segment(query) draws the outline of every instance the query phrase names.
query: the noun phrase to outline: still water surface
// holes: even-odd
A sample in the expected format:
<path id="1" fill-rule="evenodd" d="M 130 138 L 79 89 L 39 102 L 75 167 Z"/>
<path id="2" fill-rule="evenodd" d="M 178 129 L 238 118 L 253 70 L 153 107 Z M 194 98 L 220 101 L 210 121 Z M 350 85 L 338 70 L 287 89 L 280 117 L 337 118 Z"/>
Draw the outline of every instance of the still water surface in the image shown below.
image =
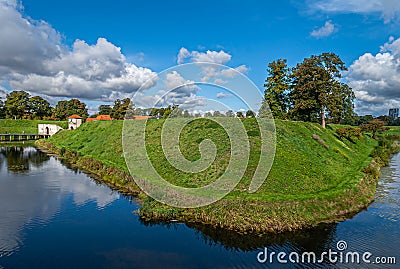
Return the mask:
<path id="1" fill-rule="evenodd" d="M 375 201 L 369 208 L 350 219 L 338 224 L 322 225 L 314 229 L 278 235 L 255 236 L 242 236 L 230 232 L 214 230 L 203 226 L 195 226 L 176 223 L 168 224 L 151 224 L 142 222 L 133 212 L 138 209 L 138 205 L 133 198 L 124 196 L 99 183 L 77 170 L 70 169 L 54 157 L 50 157 L 30 146 L 0 146 L 0 268 L 137 268 L 400 268 L 400 154 L 393 157 L 388 168 L 383 169 Z M 261 265 L 257 260 L 257 254 L 267 248 L 267 252 L 298 252 L 313 251 L 318 255 L 329 249 L 335 250 L 339 240 L 345 240 L 347 244 L 347 251 L 370 252 L 375 256 L 395 257 L 398 265 L 349 264 L 325 262 L 321 264 L 280 264 L 275 259 L 273 264 L 267 262 Z"/>

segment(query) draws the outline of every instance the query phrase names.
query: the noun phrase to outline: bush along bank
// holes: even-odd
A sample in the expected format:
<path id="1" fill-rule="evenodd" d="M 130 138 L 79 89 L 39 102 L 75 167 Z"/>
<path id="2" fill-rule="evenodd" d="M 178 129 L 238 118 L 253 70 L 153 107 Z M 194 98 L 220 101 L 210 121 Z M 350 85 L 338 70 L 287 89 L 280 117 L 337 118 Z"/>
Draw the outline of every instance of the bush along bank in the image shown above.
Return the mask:
<path id="1" fill-rule="evenodd" d="M 277 121 L 277 150 L 274 164 L 266 181 L 258 192 L 252 194 L 248 193 L 245 185 L 254 172 L 254 166 L 258 156 L 252 151 L 248 168 L 242 181 L 234 191 L 218 202 L 201 208 L 187 209 L 174 208 L 161 204 L 140 192 L 129 174 L 123 159 L 121 136 L 122 123 L 116 122 L 85 124 L 73 132 L 63 131 L 46 141 L 38 141 L 37 145 L 43 148 L 87 172 L 93 174 L 104 182 L 124 193 L 137 195 L 142 205 L 139 211 L 140 217 L 145 221 L 179 221 L 189 223 L 204 224 L 217 228 L 221 228 L 245 234 L 289 231 L 317 225 L 324 222 L 334 222 L 340 220 L 365 208 L 373 201 L 379 174 L 380 167 L 388 164 L 390 155 L 398 150 L 398 144 L 393 142 L 393 136 L 379 137 L 378 141 L 367 135 L 351 140 L 335 136 L 335 125 L 323 130 L 318 124 Z M 188 159 L 195 159 L 197 142 L 205 138 L 218 137 L 221 130 L 205 121 L 196 122 L 182 134 L 182 150 Z M 161 146 L 157 139 L 162 120 L 149 122 L 149 158 L 161 166 L 160 170 L 162 174 L 170 174 L 172 183 L 185 186 L 186 181 L 191 186 L 200 179 L 189 177 L 180 182 L 172 182 L 180 175 L 165 165 L 165 160 L 161 156 Z M 253 132 L 254 121 L 245 119 L 244 123 L 249 132 Z M 251 147 L 258 145 L 257 135 L 250 136 Z M 226 148 L 222 136 L 216 141 L 217 147 Z M 218 172 L 221 167 L 216 167 L 214 171 Z"/>

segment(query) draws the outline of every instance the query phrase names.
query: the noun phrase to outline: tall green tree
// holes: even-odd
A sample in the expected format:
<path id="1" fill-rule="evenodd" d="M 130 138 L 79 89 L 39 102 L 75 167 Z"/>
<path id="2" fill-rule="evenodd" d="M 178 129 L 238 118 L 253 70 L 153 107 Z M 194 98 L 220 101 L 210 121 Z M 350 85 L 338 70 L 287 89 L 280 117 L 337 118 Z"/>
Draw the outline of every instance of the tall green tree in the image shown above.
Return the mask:
<path id="1" fill-rule="evenodd" d="M 98 114 L 103 115 L 110 115 L 112 110 L 112 107 L 110 105 L 106 105 L 102 104 L 104 105 L 100 105 L 98 109 L 99 113 L 98 111 Z"/>
<path id="2" fill-rule="evenodd" d="M 274 118 L 282 119 L 286 118 L 288 107 L 289 109 L 289 103 L 288 92 L 290 88 L 290 70 L 287 65 L 287 59 L 279 59 L 276 61 L 274 61 L 268 64 L 268 70 L 267 68 L 268 75 L 265 81 L 264 88 L 265 88 L 264 95 L 264 99 L 261 107 L 259 113 L 259 117 L 267 117 L 268 115 L 267 105 L 270 109 Z"/>
<path id="3" fill-rule="evenodd" d="M 228 110 L 225 115 L 227 116 L 225 117 L 235 117 L 235 113 L 231 110 Z"/>
<path id="4" fill-rule="evenodd" d="M 123 119 L 128 111 L 129 111 L 133 112 L 134 108 L 134 104 L 131 103 L 131 99 L 130 98 L 126 98 L 122 100 L 118 99 L 114 102 L 114 105 L 111 111 L 110 116 L 115 119 Z"/>
<path id="5" fill-rule="evenodd" d="M 29 99 L 29 105 L 30 114 L 31 112 L 33 118 L 40 119 L 42 119 L 46 117 L 50 117 L 52 113 L 52 108 L 49 102 L 43 98 L 39 96 L 34 96 Z"/>
<path id="6" fill-rule="evenodd" d="M 354 113 L 352 104 L 354 98 L 354 94 L 349 86 L 340 82 L 341 72 L 347 70 L 346 66 L 339 56 L 333 53 L 322 53 L 321 55 L 309 57 L 292 69 L 292 78 L 293 80 L 291 96 L 293 104 L 291 114 L 294 118 L 311 121 L 315 116 L 319 117 L 323 128 L 326 128 L 326 111 L 333 116 L 342 118 L 344 116 L 337 113 L 343 109 L 347 110 L 340 113 Z"/>
<path id="7" fill-rule="evenodd" d="M 246 118 L 255 118 L 255 113 L 251 110 L 247 110 L 246 113 Z"/>
<path id="8" fill-rule="evenodd" d="M 65 120 L 70 116 L 75 114 L 80 116 L 85 120 L 88 116 L 88 110 L 85 103 L 82 102 L 78 99 L 74 99 L 59 101 L 53 111 L 53 117 L 59 120 Z"/>
<path id="9" fill-rule="evenodd" d="M 6 100 L 4 104 L 4 108 L 6 115 L 7 118 L 21 119 L 24 115 L 25 114 L 29 112 L 29 100 L 30 96 L 28 92 L 22 91 L 14 91 L 6 95 Z"/>
<path id="10" fill-rule="evenodd" d="M 351 125 L 355 124 L 357 119 L 357 115 L 354 111 L 354 103 L 355 95 L 351 88 L 345 83 L 340 83 L 332 92 L 331 97 L 328 101 L 327 106 L 327 110 L 329 114 L 329 117 L 333 123 L 337 124 L 341 123 L 342 124 L 347 124 Z"/>

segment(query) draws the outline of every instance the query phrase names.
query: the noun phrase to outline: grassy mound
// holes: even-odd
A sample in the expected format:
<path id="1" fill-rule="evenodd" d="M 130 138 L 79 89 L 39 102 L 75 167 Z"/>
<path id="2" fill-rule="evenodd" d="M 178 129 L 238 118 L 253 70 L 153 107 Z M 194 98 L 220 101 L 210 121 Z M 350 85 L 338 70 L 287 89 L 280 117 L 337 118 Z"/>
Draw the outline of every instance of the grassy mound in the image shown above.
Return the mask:
<path id="1" fill-rule="evenodd" d="M 339 139 L 335 134 L 335 125 L 323 130 L 318 124 L 299 122 L 276 121 L 277 142 L 275 160 L 266 181 L 256 193 L 251 194 L 247 191 L 258 162 L 260 140 L 257 123 L 254 119 L 243 119 L 250 142 L 251 153 L 246 172 L 236 189 L 220 201 L 208 206 L 194 209 L 182 209 L 172 208 L 161 204 L 148 197 L 140 195 L 144 204 L 139 213 L 146 220 L 177 220 L 207 224 L 246 233 L 290 230 L 323 222 L 336 220 L 347 214 L 356 212 L 365 207 L 373 200 L 376 184 L 376 177 L 365 176 L 363 169 L 369 166 L 372 160 L 371 154 L 379 142 L 366 135 L 362 138 L 352 141 Z M 46 142 L 39 143 L 101 178 L 118 187 L 128 189 L 132 192 L 137 192 L 138 188 L 129 176 L 122 150 L 122 133 L 123 121 L 90 122 L 73 131 L 61 131 Z M 194 161 L 200 158 L 199 143 L 205 139 L 212 139 L 217 149 L 217 157 L 213 164 L 202 172 L 194 175 L 181 172 L 168 163 L 162 151 L 160 136 L 163 120 L 148 121 L 146 136 L 147 150 L 150 160 L 158 172 L 171 183 L 186 187 L 198 187 L 210 183 L 221 175 L 229 163 L 230 151 L 228 138 L 222 127 L 207 119 L 197 119 L 184 128 L 180 136 L 180 148 L 184 156 L 189 160 Z"/>

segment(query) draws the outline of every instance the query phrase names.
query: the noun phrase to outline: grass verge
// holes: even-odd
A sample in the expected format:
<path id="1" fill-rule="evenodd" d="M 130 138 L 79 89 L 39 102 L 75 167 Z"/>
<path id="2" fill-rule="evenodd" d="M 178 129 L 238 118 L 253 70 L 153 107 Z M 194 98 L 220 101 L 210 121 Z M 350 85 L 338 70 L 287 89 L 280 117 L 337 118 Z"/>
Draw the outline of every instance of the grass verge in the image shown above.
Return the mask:
<path id="1" fill-rule="evenodd" d="M 66 121 L 55 121 L 33 120 L 20 120 L 4 119 L 0 119 L 0 134 L 20 133 L 33 134 L 37 134 L 38 132 L 38 124 L 56 124 L 65 129 L 67 129 L 68 125 Z"/>
<path id="2" fill-rule="evenodd" d="M 46 141 L 38 141 L 37 145 L 57 155 L 80 168 L 94 175 L 115 188 L 126 193 L 137 194 L 142 204 L 139 212 L 142 219 L 149 221 L 169 221 L 174 220 L 193 223 L 200 223 L 239 232 L 243 234 L 288 231 L 313 226 L 319 223 L 338 221 L 365 208 L 373 201 L 380 168 L 388 163 L 388 156 L 398 150 L 397 144 L 392 144 L 392 137 L 398 134 L 400 130 L 390 130 L 391 137 L 381 137 L 379 141 L 373 139 L 366 135 L 361 139 L 353 141 L 339 139 L 335 133 L 336 126 L 332 125 L 325 129 L 314 123 L 276 121 L 277 140 L 275 160 L 266 181 L 256 193 L 250 194 L 247 190 L 257 165 L 260 152 L 260 138 L 257 131 L 257 122 L 253 119 L 245 119 L 243 122 L 249 136 L 251 153 L 245 174 L 235 190 L 221 200 L 211 205 L 193 209 L 182 209 L 166 206 L 141 193 L 128 171 L 123 154 L 121 139 L 123 122 L 119 121 L 86 123 L 75 131 L 62 131 Z M 146 130 L 146 139 L 149 158 L 157 171 L 172 184 L 188 187 L 198 187 L 210 183 L 223 172 L 229 162 L 229 140 L 223 129 L 208 119 L 199 119 L 185 127 L 180 136 L 180 147 L 184 156 L 190 161 L 200 159 L 199 144 L 204 139 L 212 139 L 217 149 L 217 158 L 209 168 L 198 174 L 187 174 L 179 171 L 169 164 L 162 153 L 160 134 L 164 120 L 149 121 Z"/>

